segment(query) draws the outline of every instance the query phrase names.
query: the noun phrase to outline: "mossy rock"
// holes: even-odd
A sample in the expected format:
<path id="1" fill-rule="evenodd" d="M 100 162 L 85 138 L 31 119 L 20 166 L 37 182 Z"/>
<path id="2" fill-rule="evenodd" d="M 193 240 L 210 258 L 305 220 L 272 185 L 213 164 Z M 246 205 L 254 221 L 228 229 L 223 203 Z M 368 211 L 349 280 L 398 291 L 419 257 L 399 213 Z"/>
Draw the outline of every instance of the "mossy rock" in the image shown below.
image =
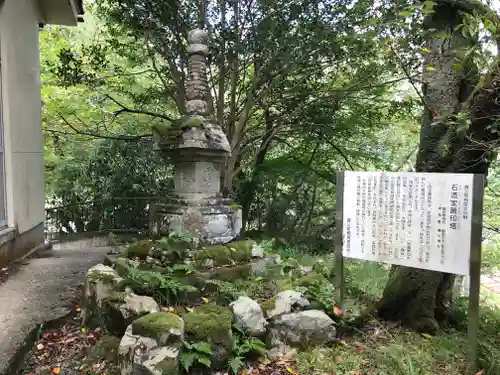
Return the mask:
<path id="1" fill-rule="evenodd" d="M 88 357 L 88 362 L 92 364 L 97 362 L 106 361 L 112 363 L 116 362 L 118 357 L 118 350 L 121 338 L 109 334 L 105 334 L 99 341 L 92 349 Z"/>
<path id="2" fill-rule="evenodd" d="M 160 123 L 152 126 L 152 128 L 153 132 L 159 134 L 159 135 L 164 137 L 169 135 L 171 132 L 173 127 L 174 126 Z"/>
<path id="3" fill-rule="evenodd" d="M 225 281 L 232 281 L 240 279 L 248 279 L 252 274 L 252 269 L 251 264 L 243 264 L 230 267 L 221 267 L 211 270 L 204 272 L 199 273 L 199 277 L 205 280 L 213 280 L 213 279 Z"/>
<path id="4" fill-rule="evenodd" d="M 153 242 L 149 240 L 140 240 L 128 246 L 126 250 L 127 257 L 130 259 L 136 258 L 136 257 L 144 261 L 149 254 L 149 252 L 153 246 Z"/>
<path id="5" fill-rule="evenodd" d="M 201 268 L 211 268 L 207 265 L 209 264 L 212 266 L 221 266 L 230 265 L 232 261 L 231 253 L 229 249 L 222 245 L 215 245 L 206 247 L 200 249 L 195 252 L 195 257 L 196 265 Z"/>
<path id="6" fill-rule="evenodd" d="M 218 306 L 214 304 L 208 304 L 197 307 L 192 311 L 184 315 L 185 329 L 188 336 L 188 341 L 193 342 L 209 342 L 212 346 L 212 365 L 214 369 L 220 369 L 226 366 L 231 355 L 233 344 L 233 338 L 231 329 L 233 318 L 232 312 L 229 308 Z"/>
<path id="7" fill-rule="evenodd" d="M 182 119 L 181 129 L 182 128 L 187 128 L 200 127 L 204 125 L 205 119 L 201 116 L 187 116 Z"/>
<path id="8" fill-rule="evenodd" d="M 128 274 L 131 267 L 129 263 L 129 259 L 119 257 L 114 260 L 114 262 L 113 267 L 118 274 L 119 276 L 124 277 Z"/>
<path id="9" fill-rule="evenodd" d="M 230 248 L 231 254 L 230 252 L 231 257 L 234 261 L 239 263 L 248 262 L 252 259 L 252 248 L 255 243 L 251 240 L 245 240 L 243 241 L 237 241 L 226 244 L 226 247 Z"/>
<path id="10" fill-rule="evenodd" d="M 303 276 L 294 282 L 295 287 L 296 286 L 309 287 L 314 285 L 323 284 L 330 284 L 329 280 L 327 278 L 320 274 L 315 272 L 310 273 L 310 274 Z"/>
<path id="11" fill-rule="evenodd" d="M 267 315 L 267 311 L 268 312 L 275 309 L 276 307 L 276 301 L 274 297 L 270 299 L 261 303 L 260 305 L 263 312 Z"/>
<path id="12" fill-rule="evenodd" d="M 132 322 L 132 334 L 155 339 L 160 346 L 180 346 L 184 333 L 184 323 L 181 317 L 175 314 L 167 312 L 154 312 L 146 315 Z"/>

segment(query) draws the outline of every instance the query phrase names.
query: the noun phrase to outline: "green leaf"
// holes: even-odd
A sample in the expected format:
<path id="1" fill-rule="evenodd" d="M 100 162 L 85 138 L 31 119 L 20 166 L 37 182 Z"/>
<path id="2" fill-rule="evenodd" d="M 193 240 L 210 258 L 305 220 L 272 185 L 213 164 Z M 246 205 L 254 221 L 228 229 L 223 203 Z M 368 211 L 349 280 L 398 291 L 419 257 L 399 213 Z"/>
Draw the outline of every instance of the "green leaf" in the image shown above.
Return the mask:
<path id="1" fill-rule="evenodd" d="M 197 352 L 204 353 L 210 355 L 212 354 L 212 348 L 210 343 L 202 341 L 202 342 L 193 343 L 192 346 Z"/>
<path id="2" fill-rule="evenodd" d="M 409 17 L 413 16 L 413 13 L 408 11 L 403 11 L 399 12 L 399 15 L 405 17 Z"/>
<path id="3" fill-rule="evenodd" d="M 238 356 L 230 359 L 229 363 L 229 367 L 234 375 L 237 375 L 239 371 L 243 366 L 244 365 L 243 358 L 243 357 Z"/>
<path id="4" fill-rule="evenodd" d="M 365 24 L 367 26 L 373 26 L 377 25 L 378 21 L 376 18 L 371 18 L 367 20 L 366 19 Z"/>
<path id="5" fill-rule="evenodd" d="M 194 362 L 195 358 L 195 354 L 193 353 L 185 352 L 181 352 L 180 357 L 180 361 L 185 370 L 189 373 L 189 370 L 192 366 Z"/>
<path id="6" fill-rule="evenodd" d="M 425 67 L 426 71 L 431 71 L 429 72 L 434 71 L 436 70 L 434 67 L 430 66 L 427 66 Z"/>
<path id="7" fill-rule="evenodd" d="M 202 364 L 208 368 L 212 367 L 211 366 L 211 360 L 209 358 L 202 356 L 201 356 L 197 358 L 197 361 L 201 364 Z"/>
<path id="8" fill-rule="evenodd" d="M 422 336 L 427 339 L 432 339 L 432 336 L 426 333 L 421 333 Z"/>

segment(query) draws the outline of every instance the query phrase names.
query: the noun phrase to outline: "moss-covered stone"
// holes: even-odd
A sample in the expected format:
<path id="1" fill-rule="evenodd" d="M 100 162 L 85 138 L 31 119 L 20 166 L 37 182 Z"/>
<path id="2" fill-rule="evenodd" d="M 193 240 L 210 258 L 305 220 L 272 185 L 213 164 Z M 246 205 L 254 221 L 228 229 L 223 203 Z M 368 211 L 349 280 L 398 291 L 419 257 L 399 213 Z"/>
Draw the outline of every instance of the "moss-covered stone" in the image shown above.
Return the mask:
<path id="1" fill-rule="evenodd" d="M 303 276 L 294 282 L 294 285 L 299 286 L 305 287 L 309 287 L 313 285 L 322 284 L 328 284 L 329 282 L 324 276 L 318 273 L 314 272 L 310 273 L 310 274 Z"/>
<path id="2" fill-rule="evenodd" d="M 154 366 L 156 370 L 158 370 L 159 371 L 161 375 L 178 375 L 180 372 L 179 362 L 178 357 L 175 352 L 171 352 L 171 354 Z M 172 350 L 169 348 L 162 348 L 162 350 Z"/>
<path id="3" fill-rule="evenodd" d="M 180 348 L 184 334 L 184 323 L 181 317 L 175 314 L 166 312 L 153 312 L 142 317 L 132 322 L 132 334 L 155 339 L 158 346 L 170 346 L 173 348 Z"/>
<path id="4" fill-rule="evenodd" d="M 201 272 L 199 275 L 202 279 L 207 280 L 213 280 L 215 279 L 225 281 L 232 281 L 240 279 L 248 279 L 252 274 L 252 269 L 251 264 L 242 264 L 231 267 L 221 267 L 211 270 L 205 272 Z"/>
<path id="5" fill-rule="evenodd" d="M 149 252 L 153 246 L 153 242 L 149 240 L 140 240 L 128 246 L 126 250 L 127 257 L 131 259 L 136 258 L 136 257 L 142 260 L 144 260 L 149 254 Z"/>
<path id="6" fill-rule="evenodd" d="M 97 271 L 93 271 L 88 274 L 89 281 L 90 280 L 94 282 L 101 282 L 108 285 L 114 285 L 116 282 L 117 277 L 114 275 L 108 273 L 104 273 Z"/>
<path id="7" fill-rule="evenodd" d="M 227 360 L 230 358 L 233 345 L 233 338 L 231 328 L 233 319 L 233 315 L 230 309 L 212 304 L 206 304 L 198 307 L 184 316 L 185 328 L 189 342 L 201 341 L 208 342 L 212 344 L 212 364 L 215 369 L 219 369 L 227 365 Z"/>
<path id="8" fill-rule="evenodd" d="M 230 251 L 227 247 L 220 245 L 216 245 L 212 246 L 209 246 L 196 251 L 195 256 L 195 260 L 198 267 L 206 267 L 208 263 L 212 263 L 214 267 L 215 266 L 219 266 L 230 265 L 232 260 Z"/>
<path id="9" fill-rule="evenodd" d="M 128 259 L 119 257 L 114 260 L 114 262 L 113 267 L 118 274 L 119 276 L 124 277 L 128 274 L 131 267 Z"/>
<path id="10" fill-rule="evenodd" d="M 151 126 L 154 133 L 156 133 L 161 136 L 168 136 L 171 132 L 173 127 L 174 126 L 161 123 Z"/>
<path id="11" fill-rule="evenodd" d="M 183 118 L 181 127 L 183 128 L 187 128 L 198 127 L 203 126 L 205 119 L 201 116 L 187 116 Z"/>
<path id="12" fill-rule="evenodd" d="M 92 349 L 88 357 L 88 362 L 91 363 L 106 361 L 112 363 L 117 362 L 119 344 L 121 339 L 118 337 L 112 335 L 106 334 L 100 340 Z"/>
<path id="13" fill-rule="evenodd" d="M 232 259 L 237 262 L 249 262 L 252 258 L 252 248 L 254 245 L 254 241 L 250 240 L 245 240 L 243 241 L 238 241 L 232 242 L 225 245 L 230 249 L 231 253 L 230 254 Z"/>
<path id="14" fill-rule="evenodd" d="M 265 301 L 260 304 L 263 312 L 266 314 L 270 311 L 275 309 L 276 307 L 276 301 L 274 297 L 270 299 L 266 301 Z"/>

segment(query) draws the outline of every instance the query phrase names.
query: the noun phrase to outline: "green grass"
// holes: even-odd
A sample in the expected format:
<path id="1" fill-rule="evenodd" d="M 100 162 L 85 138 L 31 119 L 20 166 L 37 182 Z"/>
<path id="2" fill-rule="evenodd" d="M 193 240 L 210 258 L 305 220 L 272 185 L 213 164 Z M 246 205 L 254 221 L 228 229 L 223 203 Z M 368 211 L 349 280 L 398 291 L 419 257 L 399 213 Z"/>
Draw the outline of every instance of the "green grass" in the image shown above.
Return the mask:
<path id="1" fill-rule="evenodd" d="M 461 298 L 455 302 L 455 316 L 457 323 L 456 328 L 444 331 L 435 336 L 423 335 L 389 324 L 373 320 L 352 336 L 347 337 L 341 342 L 329 347 L 311 348 L 300 353 L 298 359 L 299 370 L 302 375 L 321 375 L 325 374 L 350 375 L 457 375 L 466 373 L 467 327 L 467 299 Z M 376 301 L 381 297 L 389 275 L 389 266 L 372 262 L 345 260 L 346 311 L 355 315 L 359 311 L 360 301 Z M 500 375 L 500 297 L 483 287 L 481 297 L 479 347 L 479 363 L 484 375 Z M 315 264 L 321 258 L 304 254 L 295 249 L 285 249 L 278 252 L 283 259 L 293 258 L 303 265 Z M 488 257 L 488 268 L 495 268 L 497 255 L 492 250 Z M 286 281 L 276 281 L 277 285 Z"/>

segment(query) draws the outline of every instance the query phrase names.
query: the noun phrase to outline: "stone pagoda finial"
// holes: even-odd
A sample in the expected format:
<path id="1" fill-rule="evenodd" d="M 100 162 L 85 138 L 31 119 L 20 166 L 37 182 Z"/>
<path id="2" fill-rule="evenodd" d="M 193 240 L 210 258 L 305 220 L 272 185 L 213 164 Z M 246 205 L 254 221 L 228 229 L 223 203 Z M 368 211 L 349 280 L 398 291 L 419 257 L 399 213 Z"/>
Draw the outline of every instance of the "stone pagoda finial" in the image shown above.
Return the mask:
<path id="1" fill-rule="evenodd" d="M 228 199 L 221 198 L 221 170 L 231 150 L 229 143 L 220 126 L 212 121 L 210 91 L 207 79 L 207 68 L 206 57 L 208 53 L 208 33 L 200 29 L 195 29 L 189 32 L 187 49 L 189 57 L 187 69 L 185 115 L 172 126 L 153 129 L 156 149 L 162 152 L 174 165 L 174 190 L 169 203 L 154 205 L 152 216 L 152 231 L 154 235 L 163 235 L 175 231 L 195 237 L 203 244 L 226 243 L 238 236 L 241 230 L 241 207 Z"/>
<path id="2" fill-rule="evenodd" d="M 208 38 L 208 33 L 200 29 L 194 29 L 188 33 L 188 46 L 187 51 L 189 56 L 188 65 L 188 75 L 186 85 L 186 115 L 204 116 L 210 114 L 209 101 L 210 103 L 210 92 L 207 79 L 206 66 L 206 57 L 208 53 L 208 48 L 207 44 Z"/>

